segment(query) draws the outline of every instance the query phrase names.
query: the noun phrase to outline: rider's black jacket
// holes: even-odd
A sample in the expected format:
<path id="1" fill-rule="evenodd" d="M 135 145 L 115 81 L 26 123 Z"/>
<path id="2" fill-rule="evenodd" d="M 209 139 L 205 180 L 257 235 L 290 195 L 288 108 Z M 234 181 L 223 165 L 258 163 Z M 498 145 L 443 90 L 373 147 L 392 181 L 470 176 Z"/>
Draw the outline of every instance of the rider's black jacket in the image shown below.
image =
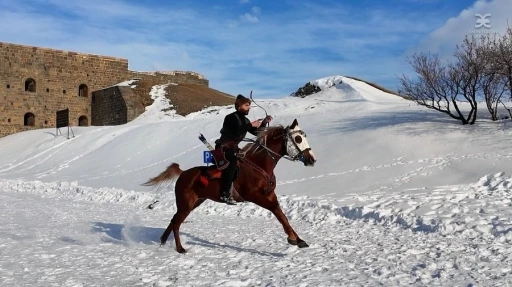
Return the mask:
<path id="1" fill-rule="evenodd" d="M 220 142 L 225 143 L 232 142 L 236 146 L 241 142 L 248 132 L 253 135 L 257 136 L 258 127 L 252 127 L 252 125 L 248 118 L 241 112 L 236 111 L 225 116 L 222 128 L 220 132 L 221 133 Z"/>

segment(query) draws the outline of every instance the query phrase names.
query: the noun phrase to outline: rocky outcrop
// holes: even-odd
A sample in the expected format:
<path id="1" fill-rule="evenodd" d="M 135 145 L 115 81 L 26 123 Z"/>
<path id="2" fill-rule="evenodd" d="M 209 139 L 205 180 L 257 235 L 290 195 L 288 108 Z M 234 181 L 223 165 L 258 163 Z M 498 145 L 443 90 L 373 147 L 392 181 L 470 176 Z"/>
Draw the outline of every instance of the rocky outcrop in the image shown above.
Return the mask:
<path id="1" fill-rule="evenodd" d="M 290 96 L 295 97 L 299 97 L 303 98 L 305 97 L 321 91 L 321 89 L 320 87 L 315 85 L 310 82 L 309 82 L 304 85 L 304 86 L 300 88 L 295 92 L 290 95 Z"/>

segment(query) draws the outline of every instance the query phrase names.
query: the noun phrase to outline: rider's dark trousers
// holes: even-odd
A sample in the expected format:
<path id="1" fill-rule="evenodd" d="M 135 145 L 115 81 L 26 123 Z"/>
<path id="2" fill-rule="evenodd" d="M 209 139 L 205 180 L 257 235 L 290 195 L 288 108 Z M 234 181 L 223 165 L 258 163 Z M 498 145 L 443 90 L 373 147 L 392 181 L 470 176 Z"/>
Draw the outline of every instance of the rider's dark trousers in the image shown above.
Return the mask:
<path id="1" fill-rule="evenodd" d="M 221 195 L 229 195 L 229 190 L 230 192 L 231 185 L 235 178 L 237 169 L 237 158 L 236 158 L 234 149 L 230 149 L 228 147 L 225 151 L 225 158 L 229 161 L 229 165 L 223 171 L 222 169 L 221 188 Z"/>

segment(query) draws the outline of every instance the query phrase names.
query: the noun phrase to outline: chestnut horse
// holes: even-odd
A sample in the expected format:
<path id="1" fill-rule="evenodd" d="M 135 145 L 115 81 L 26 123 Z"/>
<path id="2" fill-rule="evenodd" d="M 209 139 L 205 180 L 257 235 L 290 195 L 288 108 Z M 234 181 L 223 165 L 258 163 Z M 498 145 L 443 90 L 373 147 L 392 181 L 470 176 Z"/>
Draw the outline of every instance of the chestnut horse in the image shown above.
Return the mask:
<path id="1" fill-rule="evenodd" d="M 280 207 L 275 192 L 276 183 L 274 169 L 281 158 L 302 162 L 306 166 L 313 166 L 316 159 L 307 141 L 305 133 L 299 127 L 296 118 L 291 125 L 286 127 L 276 126 L 261 128 L 256 139 L 244 147 L 238 155 L 239 161 L 238 175 L 233 185 L 233 197 L 237 202 L 248 201 L 260 206 L 272 212 L 283 226 L 289 244 L 296 245 L 300 248 L 308 247 L 307 243 L 301 239 L 290 225 L 287 218 Z M 165 231 L 160 238 L 161 246 L 165 244 L 171 232 L 174 232 L 177 253 L 187 252 L 181 244 L 179 233 L 180 226 L 191 212 L 207 199 L 220 202 L 220 177 L 221 171 L 215 166 L 196 166 L 183 171 L 177 163 L 172 163 L 167 169 L 142 185 L 148 186 L 159 185 L 164 182 L 176 179 L 175 191 L 177 210 Z"/>

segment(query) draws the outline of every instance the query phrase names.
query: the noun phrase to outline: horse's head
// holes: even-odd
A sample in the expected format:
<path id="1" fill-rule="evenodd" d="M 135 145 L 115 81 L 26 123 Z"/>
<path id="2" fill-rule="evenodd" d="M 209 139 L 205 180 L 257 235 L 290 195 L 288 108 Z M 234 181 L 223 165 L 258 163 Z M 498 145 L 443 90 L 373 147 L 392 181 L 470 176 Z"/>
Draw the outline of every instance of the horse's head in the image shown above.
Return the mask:
<path id="1" fill-rule="evenodd" d="M 301 130 L 298 124 L 297 119 L 294 119 L 293 123 L 289 126 L 285 128 L 286 137 L 285 141 L 286 151 L 287 155 L 289 156 L 294 160 L 298 160 L 302 162 L 306 166 L 313 166 L 317 160 L 308 142 L 306 137 L 306 133 Z"/>

